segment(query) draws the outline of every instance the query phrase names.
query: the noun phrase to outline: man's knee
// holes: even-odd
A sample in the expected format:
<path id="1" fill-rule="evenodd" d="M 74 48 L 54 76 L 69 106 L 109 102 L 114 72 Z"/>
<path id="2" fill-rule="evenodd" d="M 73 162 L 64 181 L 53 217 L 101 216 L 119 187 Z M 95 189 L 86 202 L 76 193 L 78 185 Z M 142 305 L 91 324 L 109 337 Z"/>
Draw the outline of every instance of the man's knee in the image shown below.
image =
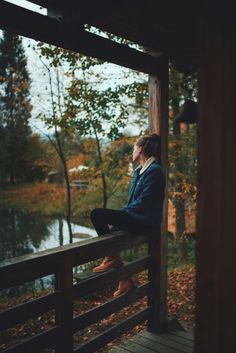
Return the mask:
<path id="1" fill-rule="evenodd" d="M 96 208 L 92 210 L 90 214 L 90 216 L 92 220 L 100 216 L 101 214 L 101 210 L 104 210 L 101 208 Z"/>

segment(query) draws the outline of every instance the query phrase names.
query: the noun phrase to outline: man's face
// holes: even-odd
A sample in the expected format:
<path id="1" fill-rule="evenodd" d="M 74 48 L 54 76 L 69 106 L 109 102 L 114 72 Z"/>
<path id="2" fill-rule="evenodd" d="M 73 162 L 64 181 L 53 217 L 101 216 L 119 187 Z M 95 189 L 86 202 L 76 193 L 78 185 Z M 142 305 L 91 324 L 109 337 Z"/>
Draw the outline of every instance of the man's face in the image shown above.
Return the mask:
<path id="1" fill-rule="evenodd" d="M 139 162 L 140 157 L 142 149 L 141 147 L 136 144 L 134 144 L 133 151 L 132 159 L 134 163 Z"/>

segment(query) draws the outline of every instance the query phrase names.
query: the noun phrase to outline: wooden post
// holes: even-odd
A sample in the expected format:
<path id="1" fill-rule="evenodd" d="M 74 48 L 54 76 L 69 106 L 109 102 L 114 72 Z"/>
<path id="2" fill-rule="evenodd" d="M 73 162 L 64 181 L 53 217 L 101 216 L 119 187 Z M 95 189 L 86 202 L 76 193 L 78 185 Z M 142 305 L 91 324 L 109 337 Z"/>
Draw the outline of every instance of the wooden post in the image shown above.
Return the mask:
<path id="1" fill-rule="evenodd" d="M 60 293 L 60 301 L 58 310 L 56 314 L 56 324 L 60 326 L 60 336 L 58 340 L 58 344 L 56 348 L 56 353 L 73 353 L 73 291 L 73 283 L 72 260 L 72 256 L 67 255 L 63 258 L 60 271 L 57 276 L 57 289 Z"/>
<path id="2" fill-rule="evenodd" d="M 151 263 L 149 269 L 149 278 L 151 281 L 151 288 L 149 296 L 149 304 L 151 308 L 151 315 L 148 324 L 149 331 L 154 332 L 162 332 L 166 329 L 167 315 L 167 307 L 166 303 L 167 297 L 167 216 L 168 212 L 167 207 L 168 204 L 167 189 L 166 187 L 166 196 L 164 205 L 163 222 L 161 227 L 156 230 L 156 235 L 152 238 L 149 249 L 149 252 L 151 256 Z M 160 72 L 158 76 L 149 76 L 149 131 L 161 135 L 161 141 L 160 162 L 164 171 L 167 176 L 167 157 L 168 123 L 168 59 L 163 57 Z"/>
<path id="3" fill-rule="evenodd" d="M 231 25 L 231 16 L 224 18 L 224 3 L 222 3 L 223 8 L 218 17 L 213 18 L 212 13 L 207 17 L 201 27 L 199 87 L 199 129 L 198 138 L 199 142 L 198 157 L 198 202 L 197 225 L 197 283 L 196 300 L 197 304 L 195 342 L 195 353 L 229 353 L 236 352 L 235 326 L 236 314 L 236 281 L 235 277 L 236 259 L 235 208 L 236 196 L 236 105 L 236 46 Z"/>

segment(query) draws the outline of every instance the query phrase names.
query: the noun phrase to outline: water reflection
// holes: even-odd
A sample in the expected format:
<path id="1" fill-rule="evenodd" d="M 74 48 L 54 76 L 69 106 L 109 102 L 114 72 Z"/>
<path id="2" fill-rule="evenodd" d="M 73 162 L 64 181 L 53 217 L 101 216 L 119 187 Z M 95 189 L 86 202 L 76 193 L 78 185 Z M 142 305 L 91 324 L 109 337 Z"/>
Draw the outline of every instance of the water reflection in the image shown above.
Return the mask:
<path id="1" fill-rule="evenodd" d="M 1 224 L 0 231 L 0 262 L 15 257 L 40 251 L 67 244 L 70 242 L 68 229 L 66 221 L 64 219 L 52 218 L 35 214 L 31 214 L 23 210 L 5 209 L 0 211 L 0 220 Z M 72 230 L 75 235 L 73 238 L 73 242 L 82 240 L 86 237 L 92 236 L 90 237 L 96 236 L 96 232 L 92 229 L 73 223 L 72 226 Z"/>

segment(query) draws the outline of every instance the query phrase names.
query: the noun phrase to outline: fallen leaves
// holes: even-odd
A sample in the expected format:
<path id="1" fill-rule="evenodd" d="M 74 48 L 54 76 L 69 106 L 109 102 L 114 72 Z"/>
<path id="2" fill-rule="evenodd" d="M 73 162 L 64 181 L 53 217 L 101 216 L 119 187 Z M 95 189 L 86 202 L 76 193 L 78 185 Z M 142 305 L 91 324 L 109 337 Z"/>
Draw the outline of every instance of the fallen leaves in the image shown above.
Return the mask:
<path id="1" fill-rule="evenodd" d="M 167 299 L 168 305 L 168 311 L 170 316 L 177 316 L 181 320 L 190 322 L 194 322 L 195 300 L 195 269 L 191 264 L 182 268 L 178 268 L 173 270 L 169 272 L 168 279 L 168 295 Z"/>

